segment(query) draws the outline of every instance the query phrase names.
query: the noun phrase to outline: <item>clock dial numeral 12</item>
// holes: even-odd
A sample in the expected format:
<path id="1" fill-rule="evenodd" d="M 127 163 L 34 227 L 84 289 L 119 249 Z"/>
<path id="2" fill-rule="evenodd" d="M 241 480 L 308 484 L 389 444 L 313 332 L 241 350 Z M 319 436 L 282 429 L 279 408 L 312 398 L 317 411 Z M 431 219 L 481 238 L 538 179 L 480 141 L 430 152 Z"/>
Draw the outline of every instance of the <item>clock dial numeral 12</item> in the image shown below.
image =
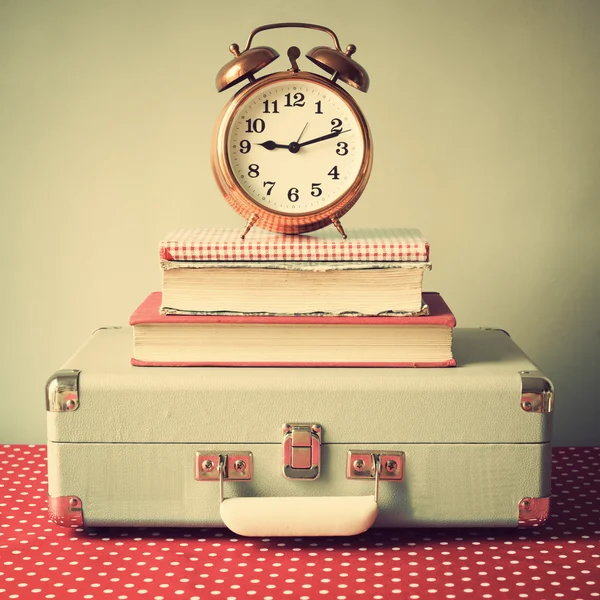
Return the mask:
<path id="1" fill-rule="evenodd" d="M 292 93 L 285 94 L 286 102 L 285 107 L 305 107 L 305 97 L 303 93 L 298 92 L 293 94 L 293 103 L 292 100 Z"/>

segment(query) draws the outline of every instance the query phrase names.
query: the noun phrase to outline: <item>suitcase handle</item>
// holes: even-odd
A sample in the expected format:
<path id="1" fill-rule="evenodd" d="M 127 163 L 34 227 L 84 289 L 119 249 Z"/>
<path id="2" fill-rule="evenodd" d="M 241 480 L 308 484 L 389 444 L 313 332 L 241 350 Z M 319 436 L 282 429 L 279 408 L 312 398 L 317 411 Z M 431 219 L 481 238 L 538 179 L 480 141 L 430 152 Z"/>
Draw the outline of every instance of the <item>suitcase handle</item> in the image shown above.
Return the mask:
<path id="1" fill-rule="evenodd" d="M 378 514 L 378 504 L 374 496 L 350 496 L 348 497 L 236 497 L 224 499 L 220 505 L 220 514 L 225 526 L 236 534 L 255 537 L 276 536 L 347 536 L 361 534 L 372 526 Z"/>
<path id="2" fill-rule="evenodd" d="M 373 455 L 373 465 L 375 485 L 374 496 L 324 497 L 237 497 L 224 499 L 223 489 L 224 477 L 224 457 L 219 455 L 218 473 L 219 477 L 220 515 L 226 527 L 240 535 L 255 537 L 276 536 L 347 536 L 361 534 L 372 526 L 378 515 L 378 498 L 381 464 L 378 456 Z"/>

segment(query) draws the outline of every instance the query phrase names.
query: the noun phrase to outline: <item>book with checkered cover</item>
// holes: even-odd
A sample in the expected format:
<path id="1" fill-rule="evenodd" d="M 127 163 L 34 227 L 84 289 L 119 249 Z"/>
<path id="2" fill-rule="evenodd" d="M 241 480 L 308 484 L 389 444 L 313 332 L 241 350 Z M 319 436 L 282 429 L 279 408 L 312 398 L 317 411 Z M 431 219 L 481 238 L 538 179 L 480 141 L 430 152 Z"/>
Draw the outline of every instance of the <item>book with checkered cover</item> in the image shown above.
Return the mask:
<path id="1" fill-rule="evenodd" d="M 398 228 L 363 229 L 347 230 L 348 239 L 343 239 L 334 228 L 326 228 L 309 234 L 297 235 L 277 234 L 262 230 L 254 230 L 245 239 L 241 239 L 239 229 L 215 228 L 182 228 L 171 233 L 160 244 L 160 258 L 169 261 L 297 261 L 320 262 L 330 261 L 351 262 L 427 262 L 429 258 L 429 245 L 418 229 Z"/>
<path id="2" fill-rule="evenodd" d="M 353 315 L 427 315 L 428 308 L 421 298 L 423 273 L 431 268 L 428 243 L 417 229 L 350 229 L 345 240 L 332 228 L 305 235 L 284 235 L 258 230 L 242 240 L 238 229 L 198 228 L 176 230 L 160 244 L 160 261 L 163 277 L 161 314 L 319 315 L 324 316 Z"/>

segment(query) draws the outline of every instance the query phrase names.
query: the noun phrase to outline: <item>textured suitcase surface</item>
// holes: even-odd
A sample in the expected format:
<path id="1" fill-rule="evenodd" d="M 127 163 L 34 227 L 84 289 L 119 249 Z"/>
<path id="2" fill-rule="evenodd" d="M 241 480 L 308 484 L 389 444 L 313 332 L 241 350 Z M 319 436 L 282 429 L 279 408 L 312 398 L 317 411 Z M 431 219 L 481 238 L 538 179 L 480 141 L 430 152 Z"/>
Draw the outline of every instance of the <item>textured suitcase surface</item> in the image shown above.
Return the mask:
<path id="1" fill-rule="evenodd" d="M 307 535 L 356 533 L 369 527 L 424 526 L 511 526 L 541 523 L 549 512 L 552 387 L 506 333 L 499 330 L 455 329 L 454 350 L 458 366 L 451 369 L 329 368 L 137 368 L 130 365 L 132 338 L 130 329 L 99 329 L 47 384 L 49 490 L 51 514 L 57 523 L 96 526 L 130 525 L 229 526 L 240 533 L 260 535 Z"/>

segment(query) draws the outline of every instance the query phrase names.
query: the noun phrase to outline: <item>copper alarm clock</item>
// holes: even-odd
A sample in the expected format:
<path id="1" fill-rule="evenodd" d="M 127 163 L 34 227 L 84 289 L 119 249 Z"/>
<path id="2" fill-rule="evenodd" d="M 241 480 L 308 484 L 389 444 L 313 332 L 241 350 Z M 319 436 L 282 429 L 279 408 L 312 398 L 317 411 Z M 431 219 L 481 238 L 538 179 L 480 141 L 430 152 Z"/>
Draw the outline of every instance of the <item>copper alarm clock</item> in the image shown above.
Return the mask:
<path id="1" fill-rule="evenodd" d="M 370 81 L 364 69 L 350 57 L 357 49 L 351 44 L 342 52 L 336 33 L 324 26 L 301 23 L 279 23 L 258 27 L 252 31 L 243 51 L 234 43 L 229 48 L 235 57 L 218 72 L 216 83 L 218 91 L 223 91 L 243 81 L 249 81 L 225 106 L 216 124 L 211 151 L 212 168 L 218 185 L 230 205 L 247 220 L 242 239 L 254 224 L 268 230 L 289 234 L 310 232 L 332 224 L 346 237 L 339 219 L 356 203 L 365 188 L 371 171 L 373 154 L 371 135 L 365 117 L 353 98 L 339 85 L 340 81 L 366 93 Z M 305 55 L 308 59 L 329 74 L 330 78 L 300 69 L 297 62 L 301 53 L 295 45 L 286 50 L 291 68 L 258 78 L 254 75 L 280 56 L 272 47 L 250 47 L 258 32 L 285 27 L 311 28 L 328 33 L 333 39 L 334 47 L 322 46 L 314 48 Z"/>

